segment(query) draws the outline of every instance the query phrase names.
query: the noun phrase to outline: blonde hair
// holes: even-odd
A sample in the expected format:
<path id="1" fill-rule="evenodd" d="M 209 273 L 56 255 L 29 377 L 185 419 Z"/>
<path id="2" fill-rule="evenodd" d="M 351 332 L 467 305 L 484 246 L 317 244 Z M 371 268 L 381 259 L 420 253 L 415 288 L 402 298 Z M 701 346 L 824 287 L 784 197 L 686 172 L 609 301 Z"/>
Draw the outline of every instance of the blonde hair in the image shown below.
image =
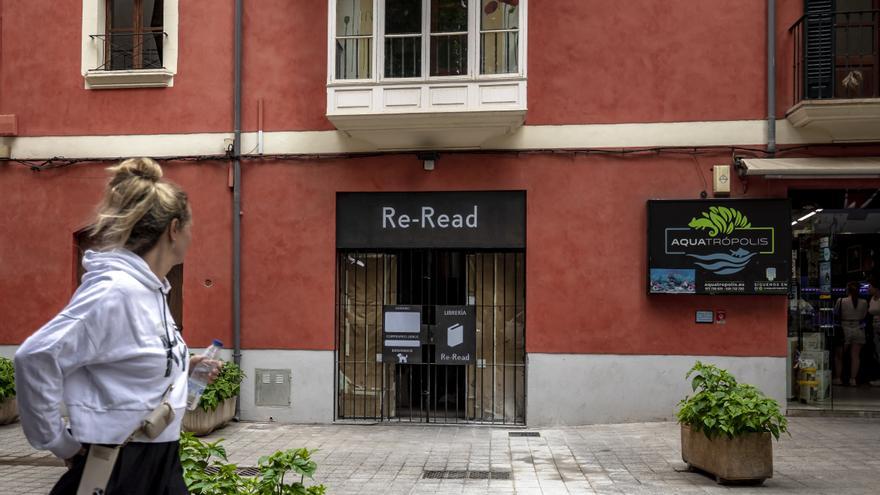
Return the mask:
<path id="1" fill-rule="evenodd" d="M 162 170 L 158 163 L 149 158 L 131 158 L 107 169 L 113 175 L 106 189 L 102 203 L 99 205 L 96 219 L 90 230 L 90 234 L 100 248 L 105 249 L 123 247 L 140 255 L 150 250 L 175 218 L 183 225 L 190 221 L 190 214 L 187 195 L 181 188 L 174 184 L 162 179 Z"/>

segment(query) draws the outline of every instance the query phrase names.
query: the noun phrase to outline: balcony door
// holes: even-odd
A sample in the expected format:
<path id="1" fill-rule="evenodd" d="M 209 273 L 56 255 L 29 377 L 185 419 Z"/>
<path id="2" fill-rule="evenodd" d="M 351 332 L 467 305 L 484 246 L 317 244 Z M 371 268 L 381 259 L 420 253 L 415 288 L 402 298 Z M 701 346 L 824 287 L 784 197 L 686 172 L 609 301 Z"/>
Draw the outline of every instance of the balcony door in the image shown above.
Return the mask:
<path id="1" fill-rule="evenodd" d="M 834 97 L 850 99 L 855 98 L 878 98 L 878 69 L 880 65 L 878 61 L 878 21 L 880 21 L 880 0 L 837 0 L 834 17 Z"/>

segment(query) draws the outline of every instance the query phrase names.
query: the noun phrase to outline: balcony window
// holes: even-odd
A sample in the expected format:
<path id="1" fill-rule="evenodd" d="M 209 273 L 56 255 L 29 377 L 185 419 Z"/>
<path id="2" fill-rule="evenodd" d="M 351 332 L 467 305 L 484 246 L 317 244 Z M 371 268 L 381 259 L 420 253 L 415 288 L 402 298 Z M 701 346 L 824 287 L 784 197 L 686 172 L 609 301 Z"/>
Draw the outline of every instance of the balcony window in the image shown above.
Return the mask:
<path id="1" fill-rule="evenodd" d="M 162 47 L 165 34 L 163 30 L 163 0 L 106 0 L 106 27 L 105 34 L 92 35 L 104 42 L 104 61 L 97 69 L 110 70 L 155 69 L 163 67 L 162 58 Z"/>
<path id="2" fill-rule="evenodd" d="M 335 0 L 331 11 L 335 17 L 333 28 L 334 48 L 331 81 L 428 79 L 448 77 L 474 77 L 521 73 L 520 27 L 523 9 L 519 0 Z M 374 62 L 381 70 L 373 71 Z"/>
<path id="3" fill-rule="evenodd" d="M 372 77 L 373 0 L 337 0 L 336 17 L 336 62 L 335 71 L 337 79 L 368 79 Z"/>
<path id="4" fill-rule="evenodd" d="M 805 5 L 805 14 L 791 29 L 795 46 L 795 101 L 807 99 L 843 99 L 876 98 L 880 95 L 878 85 L 880 65 L 878 61 L 878 38 L 880 30 L 880 2 L 876 0 L 806 0 Z"/>
<path id="5" fill-rule="evenodd" d="M 466 1 L 456 0 L 431 0 L 430 23 L 431 28 L 430 39 L 430 76 L 454 76 L 467 75 L 468 71 L 468 6 Z"/>
<path id="6" fill-rule="evenodd" d="M 511 132 L 523 124 L 526 111 L 527 0 L 329 0 L 329 23 L 327 94 L 327 118 L 349 137 L 374 144 L 377 149 L 413 149 L 476 148 L 494 137 Z"/>
<path id="7" fill-rule="evenodd" d="M 384 31 L 384 74 L 386 78 L 405 78 L 420 77 L 422 61 L 421 53 L 422 39 L 422 0 L 385 0 Z"/>
<path id="8" fill-rule="evenodd" d="M 172 86 L 177 66 L 178 0 L 83 0 L 83 24 L 82 72 L 87 89 L 146 87 L 163 87 Z"/>
<path id="9" fill-rule="evenodd" d="M 880 36 L 880 0 L 806 0 L 804 14 L 789 30 L 793 43 L 794 72 L 793 103 L 785 115 L 792 126 L 821 131 L 821 135 L 833 141 L 858 141 L 875 140 L 880 128 L 880 66 L 878 44 Z"/>
<path id="10" fill-rule="evenodd" d="M 482 0 L 480 32 L 480 74 L 489 74 L 512 73 L 518 72 L 519 19 L 518 8 L 519 0 Z"/>

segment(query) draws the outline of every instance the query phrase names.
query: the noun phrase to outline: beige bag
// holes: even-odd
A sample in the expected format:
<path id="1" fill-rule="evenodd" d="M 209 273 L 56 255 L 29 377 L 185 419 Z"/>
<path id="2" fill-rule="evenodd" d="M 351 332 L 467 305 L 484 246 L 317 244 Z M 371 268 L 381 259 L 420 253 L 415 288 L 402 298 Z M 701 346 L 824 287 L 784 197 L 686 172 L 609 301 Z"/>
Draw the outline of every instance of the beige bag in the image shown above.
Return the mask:
<path id="1" fill-rule="evenodd" d="M 90 446 L 82 477 L 76 495 L 103 495 L 121 449 L 139 432 L 143 433 L 146 437 L 152 440 L 158 437 L 168 426 L 174 420 L 175 416 L 173 409 L 167 399 L 174 386 L 169 386 L 165 393 L 159 406 L 148 414 L 141 424 L 122 444 L 113 446 L 94 444 Z"/>
<path id="2" fill-rule="evenodd" d="M 140 431 L 148 438 L 152 440 L 158 437 L 168 426 L 174 420 L 175 416 L 173 409 L 167 401 L 163 400 L 163 402 L 147 416 L 144 420 Z"/>
<path id="3" fill-rule="evenodd" d="M 78 487 L 77 495 L 103 495 L 117 459 L 121 445 L 113 446 L 108 446 L 96 444 L 92 444 L 89 449 L 87 458 L 82 477 Z"/>

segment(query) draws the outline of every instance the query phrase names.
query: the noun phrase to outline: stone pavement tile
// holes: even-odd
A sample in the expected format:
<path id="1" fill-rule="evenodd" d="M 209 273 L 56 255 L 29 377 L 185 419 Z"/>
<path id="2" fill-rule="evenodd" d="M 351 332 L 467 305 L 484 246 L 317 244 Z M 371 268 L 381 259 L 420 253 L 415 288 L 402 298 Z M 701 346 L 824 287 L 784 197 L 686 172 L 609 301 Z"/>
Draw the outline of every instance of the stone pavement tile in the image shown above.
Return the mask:
<path id="1" fill-rule="evenodd" d="M 543 495 L 546 493 L 539 487 L 529 487 L 527 488 L 517 489 L 515 493 L 518 495 Z"/>
<path id="2" fill-rule="evenodd" d="M 504 428 L 397 425 L 283 425 L 275 423 L 234 423 L 206 438 L 211 441 L 223 438 L 230 460 L 242 466 L 254 465 L 260 456 L 288 448 L 303 447 L 321 449 L 313 456 L 319 466 L 316 479 L 328 485 L 330 494 L 365 493 L 502 493 L 605 493 L 647 495 L 671 494 L 700 495 L 711 493 L 740 495 L 790 493 L 877 494 L 880 469 L 880 424 L 877 420 L 825 418 L 790 418 L 791 434 L 774 443 L 776 475 L 761 487 L 725 487 L 703 474 L 686 472 L 680 454 L 679 427 L 673 423 L 651 423 L 539 429 L 541 437 L 510 438 Z M 0 427 L 0 493 L 47 493 L 64 468 L 29 465 L 9 465 L 14 462 L 51 458 L 51 454 L 32 450 L 16 425 Z M 423 469 L 500 470 L 511 472 L 512 480 L 423 480 Z"/>

